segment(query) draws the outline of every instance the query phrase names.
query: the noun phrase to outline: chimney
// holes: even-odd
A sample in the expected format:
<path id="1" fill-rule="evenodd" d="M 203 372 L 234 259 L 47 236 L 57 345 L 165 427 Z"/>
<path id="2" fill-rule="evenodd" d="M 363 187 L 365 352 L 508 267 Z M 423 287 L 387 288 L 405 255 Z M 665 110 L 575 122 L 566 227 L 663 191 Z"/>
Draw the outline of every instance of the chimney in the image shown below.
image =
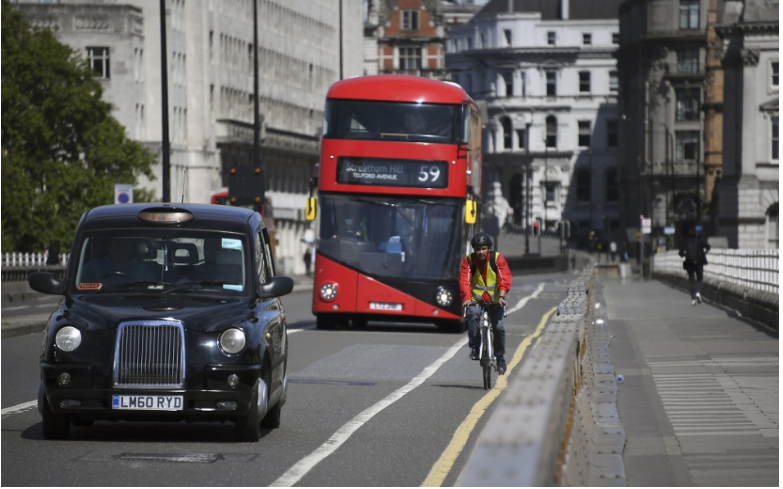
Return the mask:
<path id="1" fill-rule="evenodd" d="M 561 18 L 563 20 L 568 20 L 569 18 L 569 1 L 571 0 L 560 0 L 560 4 Z"/>

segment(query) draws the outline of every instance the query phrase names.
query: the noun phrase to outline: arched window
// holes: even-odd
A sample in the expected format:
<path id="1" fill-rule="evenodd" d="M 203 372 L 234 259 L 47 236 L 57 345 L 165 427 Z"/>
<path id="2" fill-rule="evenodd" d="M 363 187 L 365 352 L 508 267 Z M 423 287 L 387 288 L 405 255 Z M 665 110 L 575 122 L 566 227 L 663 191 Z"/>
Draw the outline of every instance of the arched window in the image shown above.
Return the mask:
<path id="1" fill-rule="evenodd" d="M 546 148 L 557 148 L 557 121 L 556 117 L 552 116 L 548 116 L 546 119 Z"/>
<path id="2" fill-rule="evenodd" d="M 619 201 L 619 188 L 617 178 L 617 170 L 611 167 L 606 173 L 606 202 L 615 202 Z"/>
<path id="3" fill-rule="evenodd" d="M 767 249 L 778 249 L 779 245 L 779 204 L 777 203 L 772 205 L 767 212 Z"/>
<path id="4" fill-rule="evenodd" d="M 502 117 L 501 121 L 503 132 L 503 148 L 508 150 L 512 149 L 512 139 L 513 131 L 511 121 L 508 117 Z"/>
<path id="5" fill-rule="evenodd" d="M 589 202 L 591 199 L 591 178 L 589 169 L 583 169 L 576 170 L 576 196 L 577 202 Z"/>

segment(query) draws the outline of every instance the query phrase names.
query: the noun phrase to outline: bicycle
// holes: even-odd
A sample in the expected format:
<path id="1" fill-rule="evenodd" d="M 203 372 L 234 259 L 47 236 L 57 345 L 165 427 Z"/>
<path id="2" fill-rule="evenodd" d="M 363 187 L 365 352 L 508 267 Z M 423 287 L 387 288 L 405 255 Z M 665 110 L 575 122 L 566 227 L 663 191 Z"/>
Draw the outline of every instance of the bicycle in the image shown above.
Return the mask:
<path id="1" fill-rule="evenodd" d="M 477 302 L 475 301 L 470 304 L 477 304 L 481 309 L 481 313 L 479 317 L 479 339 L 480 341 L 478 350 L 479 362 L 482 368 L 484 389 L 488 390 L 492 388 L 492 369 L 497 370 L 497 365 L 496 358 L 494 354 L 494 334 L 489 317 L 489 309 L 499 304 L 493 303 Z M 463 318 L 467 318 L 468 304 L 463 311 Z M 504 318 L 507 314 L 506 309 L 504 306 Z"/>

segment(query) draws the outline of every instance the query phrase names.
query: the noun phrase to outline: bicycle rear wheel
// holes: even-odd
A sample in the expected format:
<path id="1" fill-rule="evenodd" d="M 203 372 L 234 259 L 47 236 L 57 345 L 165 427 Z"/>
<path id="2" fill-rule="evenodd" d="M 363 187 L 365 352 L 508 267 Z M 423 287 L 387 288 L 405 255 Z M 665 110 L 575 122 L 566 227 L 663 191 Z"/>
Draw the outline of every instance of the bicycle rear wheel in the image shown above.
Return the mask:
<path id="1" fill-rule="evenodd" d="M 481 363 L 483 371 L 483 379 L 484 389 L 488 390 L 492 388 L 492 353 L 491 355 L 492 347 L 492 339 L 491 328 L 482 328 L 481 335 L 481 339 L 484 346 L 482 349 L 482 354 Z"/>

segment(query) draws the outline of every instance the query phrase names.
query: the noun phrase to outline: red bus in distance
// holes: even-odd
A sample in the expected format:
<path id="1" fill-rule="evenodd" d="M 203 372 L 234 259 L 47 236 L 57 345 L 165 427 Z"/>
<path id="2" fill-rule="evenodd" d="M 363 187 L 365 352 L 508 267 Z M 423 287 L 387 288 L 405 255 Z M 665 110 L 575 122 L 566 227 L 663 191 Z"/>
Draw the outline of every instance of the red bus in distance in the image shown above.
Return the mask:
<path id="1" fill-rule="evenodd" d="M 317 196 L 308 200 L 307 219 L 316 220 L 316 254 L 312 311 L 321 330 L 345 325 L 364 326 L 368 320 L 427 322 L 446 330 L 463 331 L 458 283 L 460 261 L 468 251 L 470 237 L 478 227 L 476 207 L 481 187 L 481 120 L 478 106 L 459 85 L 414 76 L 394 75 L 373 75 L 339 81 L 331 86 L 326 99 Z"/>
<path id="2" fill-rule="evenodd" d="M 211 196 L 211 204 L 229 205 L 229 193 L 226 189 L 226 191 L 218 192 Z"/>

